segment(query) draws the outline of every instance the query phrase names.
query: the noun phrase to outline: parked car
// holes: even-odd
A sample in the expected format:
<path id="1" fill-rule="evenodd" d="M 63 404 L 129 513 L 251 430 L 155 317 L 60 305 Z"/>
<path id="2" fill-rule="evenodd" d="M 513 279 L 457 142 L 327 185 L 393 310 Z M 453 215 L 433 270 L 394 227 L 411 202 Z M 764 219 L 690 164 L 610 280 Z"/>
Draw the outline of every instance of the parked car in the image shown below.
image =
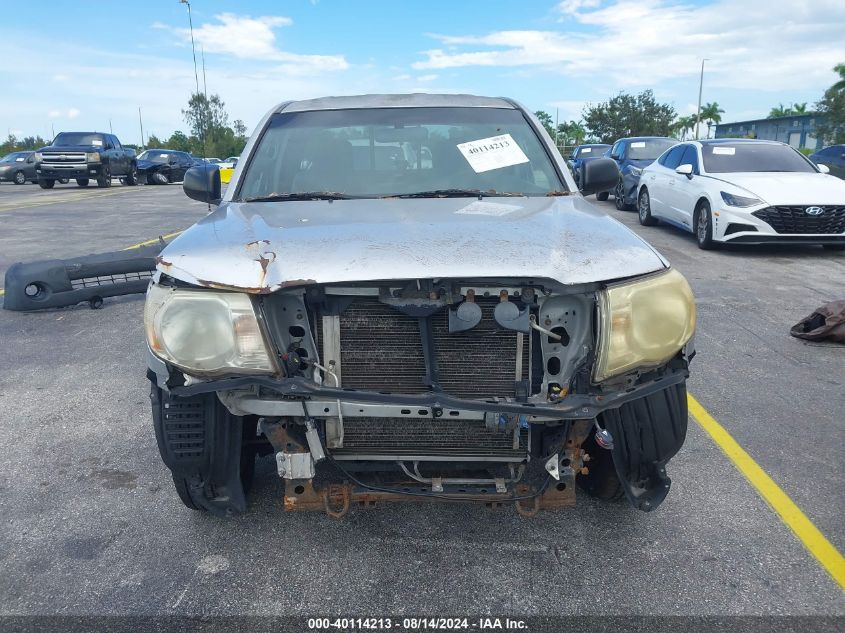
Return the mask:
<path id="1" fill-rule="evenodd" d="M 147 149 L 137 157 L 138 174 L 139 180 L 147 184 L 165 184 L 182 181 L 185 172 L 196 164 L 192 156 L 186 152 L 166 149 Z"/>
<path id="2" fill-rule="evenodd" d="M 239 157 L 237 156 L 231 156 L 217 164 L 222 169 L 226 168 L 227 169 L 233 169 L 236 167 Z"/>
<path id="3" fill-rule="evenodd" d="M 615 205 L 618 210 L 627 210 L 635 208 L 639 179 L 643 169 L 654 161 L 668 148 L 678 143 L 676 139 L 661 137 L 631 137 L 617 140 L 610 150 L 609 157 L 616 161 L 620 169 L 621 177 L 612 191 L 615 199 Z M 601 192 L 597 194 L 597 200 L 607 200 L 609 192 Z"/>
<path id="4" fill-rule="evenodd" d="M 137 165 L 135 151 L 129 148 L 123 148 L 117 137 L 112 134 L 92 132 L 64 132 L 57 135 L 50 146 L 39 149 L 36 153 L 36 172 L 39 185 L 44 189 L 52 189 L 57 179 L 75 178 L 79 187 L 87 187 L 91 178 L 96 180 L 98 187 L 111 187 L 112 177 L 121 177 L 127 185 L 137 185 Z"/>
<path id="5" fill-rule="evenodd" d="M 33 151 L 21 151 L 10 153 L 0 158 L 0 182 L 5 181 L 9 181 L 19 185 L 25 184 L 28 181 L 33 183 L 37 183 L 37 176 L 35 170 L 35 160 Z"/>
<path id="6" fill-rule="evenodd" d="M 188 197 L 220 206 L 164 248 L 147 295 L 144 315 L 155 430 L 162 459 L 171 470 L 177 492 L 187 507 L 219 514 L 244 511 L 256 455 L 274 454 L 288 509 L 323 509 L 337 516 L 362 503 L 403 497 L 515 503 L 522 514 L 573 503 L 575 482 L 600 499 L 627 497 L 640 510 L 654 510 L 670 490 L 665 465 L 683 443 L 687 425 L 686 384 L 695 319 L 694 299 L 685 278 L 637 235 L 593 206 L 579 193 L 562 157 L 536 117 L 513 100 L 462 95 L 415 94 L 332 97 L 285 103 L 267 113 L 247 146 L 247 167 L 236 173 L 223 198 L 217 166 L 189 169 L 182 184 Z M 588 161 L 581 180 L 584 194 L 611 187 L 620 177 L 614 161 Z M 374 161 L 376 147 L 393 147 L 403 156 L 406 143 L 416 148 L 417 161 Z"/>
<path id="7" fill-rule="evenodd" d="M 576 146 L 573 150 L 572 153 L 567 161 L 573 174 L 576 184 L 580 184 L 582 168 L 585 163 L 595 159 L 603 157 L 606 152 L 612 147 L 606 144 L 585 144 Z"/>
<path id="8" fill-rule="evenodd" d="M 841 179 L 845 179 L 845 144 L 840 144 L 827 147 L 813 154 L 809 158 L 818 165 L 825 165 L 829 169 L 829 173 Z"/>
<path id="9" fill-rule="evenodd" d="M 641 225 L 651 225 L 661 220 L 695 233 L 699 247 L 706 249 L 725 243 L 764 244 L 771 243 L 820 244 L 827 248 L 840 250 L 845 248 L 845 182 L 828 174 L 825 165 L 817 166 L 789 145 L 780 142 L 742 139 L 717 139 L 682 143 L 665 152 L 656 162 L 643 170 L 638 195 L 638 211 Z"/>

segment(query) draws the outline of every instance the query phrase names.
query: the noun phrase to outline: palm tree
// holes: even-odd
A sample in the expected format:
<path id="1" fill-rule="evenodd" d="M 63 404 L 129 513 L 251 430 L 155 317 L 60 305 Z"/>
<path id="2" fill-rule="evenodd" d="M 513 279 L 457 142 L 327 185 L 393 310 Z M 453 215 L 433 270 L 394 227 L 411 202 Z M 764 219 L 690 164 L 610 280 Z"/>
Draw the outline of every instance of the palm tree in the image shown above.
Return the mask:
<path id="1" fill-rule="evenodd" d="M 833 85 L 832 88 L 835 91 L 841 90 L 845 89 L 845 63 L 841 63 L 834 66 L 833 70 L 839 74 L 840 80 Z"/>
<path id="2" fill-rule="evenodd" d="M 802 115 L 807 113 L 807 102 L 801 103 L 794 103 L 790 109 L 792 114 L 798 115 Z"/>
<path id="3" fill-rule="evenodd" d="M 706 103 L 702 108 L 700 114 L 701 120 L 706 122 L 708 127 L 707 136 L 709 138 L 712 124 L 717 124 L 721 122 L 721 115 L 725 111 L 720 108 L 718 102 L 713 102 L 711 103 Z"/>
<path id="4" fill-rule="evenodd" d="M 696 119 L 695 115 L 688 116 L 683 116 L 678 118 L 672 125 L 672 132 L 678 135 L 679 140 L 685 140 L 687 131 L 694 127 Z"/>
<path id="5" fill-rule="evenodd" d="M 781 102 L 778 107 L 771 109 L 769 114 L 767 118 L 776 118 L 788 116 L 793 113 L 790 107 L 785 108 Z"/>

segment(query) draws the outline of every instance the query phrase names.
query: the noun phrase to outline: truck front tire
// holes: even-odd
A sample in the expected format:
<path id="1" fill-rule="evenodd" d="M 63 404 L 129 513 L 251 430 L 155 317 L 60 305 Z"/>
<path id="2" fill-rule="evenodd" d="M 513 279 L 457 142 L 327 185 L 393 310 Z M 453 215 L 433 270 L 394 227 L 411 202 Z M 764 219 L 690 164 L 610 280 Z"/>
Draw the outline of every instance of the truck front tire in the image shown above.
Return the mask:
<path id="1" fill-rule="evenodd" d="M 89 179 L 87 178 L 80 178 L 76 179 L 76 182 L 79 187 L 87 187 L 89 184 Z"/>
<path id="2" fill-rule="evenodd" d="M 39 186 L 43 189 L 51 189 L 55 186 L 55 179 L 39 179 L 38 182 Z"/>
<path id="3" fill-rule="evenodd" d="M 135 164 L 132 164 L 128 173 L 125 178 L 125 184 L 129 186 L 134 186 L 138 184 L 138 180 L 137 167 Z"/>
<path id="4" fill-rule="evenodd" d="M 107 165 L 103 165 L 100 174 L 97 178 L 97 186 L 100 188 L 106 188 L 111 186 L 111 174 L 110 169 Z"/>

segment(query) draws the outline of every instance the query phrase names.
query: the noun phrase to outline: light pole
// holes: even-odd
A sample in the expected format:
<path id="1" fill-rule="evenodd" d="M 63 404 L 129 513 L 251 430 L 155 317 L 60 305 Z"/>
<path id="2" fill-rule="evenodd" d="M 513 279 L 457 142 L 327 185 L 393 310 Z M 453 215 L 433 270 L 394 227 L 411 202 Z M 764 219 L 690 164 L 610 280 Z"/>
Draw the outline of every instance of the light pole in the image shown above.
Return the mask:
<path id="1" fill-rule="evenodd" d="M 695 135 L 695 139 L 698 140 L 699 136 L 700 115 L 701 109 L 701 105 L 703 84 L 704 62 L 710 60 L 707 58 L 703 58 L 701 65 L 700 82 L 698 100 L 697 112 L 696 116 Z"/>
<path id="2" fill-rule="evenodd" d="M 199 87 L 197 65 L 195 50 L 194 38 L 193 31 L 192 23 L 191 6 L 189 0 L 179 0 L 179 2 L 186 5 L 188 10 L 189 24 L 191 39 L 192 47 L 193 61 L 195 73 L 196 93 L 200 94 Z"/>
<path id="3" fill-rule="evenodd" d="M 198 100 L 200 93 L 199 88 L 197 64 L 193 31 L 192 23 L 191 6 L 189 0 L 179 0 L 179 2 L 186 5 L 188 10 L 189 23 L 192 47 L 192 51 L 195 76 L 196 93 Z M 199 110 L 199 116 L 200 138 L 202 145 L 203 158 L 206 158 L 205 143 L 205 123 L 204 108 L 207 107 L 207 98 L 205 103 Z"/>

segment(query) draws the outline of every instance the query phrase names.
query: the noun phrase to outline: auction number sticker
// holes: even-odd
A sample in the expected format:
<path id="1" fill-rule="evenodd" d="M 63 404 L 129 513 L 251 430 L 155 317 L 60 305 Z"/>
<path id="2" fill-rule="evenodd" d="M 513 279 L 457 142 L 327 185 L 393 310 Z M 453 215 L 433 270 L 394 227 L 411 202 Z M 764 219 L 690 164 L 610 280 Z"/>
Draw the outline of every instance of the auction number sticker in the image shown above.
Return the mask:
<path id="1" fill-rule="evenodd" d="M 712 153 L 715 155 L 735 155 L 735 148 L 731 147 L 724 147 L 714 146 L 712 149 Z"/>
<path id="2" fill-rule="evenodd" d="M 478 173 L 529 162 L 528 158 L 509 133 L 459 144 L 456 146 L 475 172 Z"/>

